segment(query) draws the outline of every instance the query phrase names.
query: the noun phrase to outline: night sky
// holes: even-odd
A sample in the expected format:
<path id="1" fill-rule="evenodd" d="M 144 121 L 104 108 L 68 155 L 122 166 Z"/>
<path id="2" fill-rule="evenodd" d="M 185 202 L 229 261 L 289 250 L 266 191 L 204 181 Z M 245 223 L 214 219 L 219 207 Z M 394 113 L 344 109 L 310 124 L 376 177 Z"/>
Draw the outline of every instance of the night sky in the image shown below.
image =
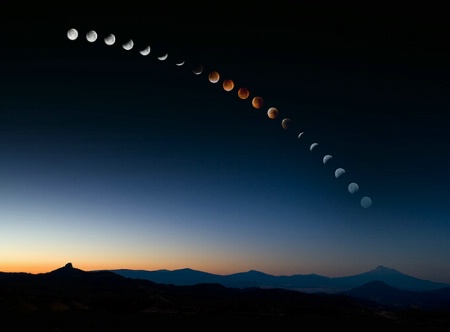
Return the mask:
<path id="1" fill-rule="evenodd" d="M 377 10 L 358 8 L 274 5 L 242 9 L 233 4 L 190 6 L 161 5 L 157 4 L 61 9 L 3 7 L 0 36 L 0 271 L 47 272 L 72 262 L 75 267 L 85 270 L 128 268 L 152 270 L 190 268 L 212 273 L 225 274 L 255 270 L 275 275 L 316 274 L 332 277 L 362 273 L 382 265 L 419 278 L 450 283 L 450 120 L 450 25 L 443 10 Z M 249 88 L 250 97 L 241 100 L 236 93 L 239 87 Z M 210 83 L 207 75 L 214 70 L 221 74 L 218 83 Z M 235 88 L 226 92 L 222 86 L 224 79 L 234 80 Z M 263 106 L 257 110 L 250 101 L 256 96 L 263 97 Z M 266 116 L 270 106 L 280 111 L 275 120 Z M 78 37 L 72 41 L 67 34 L 72 27 L 78 31 Z M 98 38 L 90 43 L 85 36 L 92 29 Z M 284 118 L 292 119 L 292 126 L 285 130 L 281 124 Z M 108 46 L 103 39 L 114 33 L 115 43 Z M 350 194 L 348 185 L 355 182 L 360 190 Z M 372 206 L 362 206 L 361 198 L 370 197 Z M 343 168 L 346 172 L 336 179 L 335 169 Z M 127 51 L 123 46 L 132 39 L 133 47 Z M 150 53 L 145 56 L 139 52 L 149 45 Z M 324 165 L 323 157 L 329 154 L 333 157 Z M 201 74 L 192 72 L 201 63 Z"/>

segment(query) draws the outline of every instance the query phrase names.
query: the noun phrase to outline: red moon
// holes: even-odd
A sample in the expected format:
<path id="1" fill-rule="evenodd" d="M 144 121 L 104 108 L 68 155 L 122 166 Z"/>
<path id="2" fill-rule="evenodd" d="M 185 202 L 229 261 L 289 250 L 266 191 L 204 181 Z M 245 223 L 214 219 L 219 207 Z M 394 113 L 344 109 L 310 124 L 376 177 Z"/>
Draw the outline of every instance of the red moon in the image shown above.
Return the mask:
<path id="1" fill-rule="evenodd" d="M 254 108 L 258 109 L 262 107 L 263 103 L 263 99 L 260 97 L 254 97 L 252 100 L 252 104 Z"/>
<path id="2" fill-rule="evenodd" d="M 228 79 L 223 82 L 223 87 L 225 91 L 231 91 L 234 87 L 234 82 L 232 80 Z"/>
<path id="3" fill-rule="evenodd" d="M 248 98 L 250 94 L 248 89 L 246 88 L 240 88 L 238 91 L 238 95 L 240 99 L 246 99 Z"/>
<path id="4" fill-rule="evenodd" d="M 282 128 L 286 130 L 290 129 L 290 128 L 292 125 L 292 120 L 288 118 L 286 118 L 282 120 Z"/>
<path id="5" fill-rule="evenodd" d="M 274 107 L 270 107 L 268 110 L 267 114 L 270 119 L 275 119 L 278 115 L 278 109 Z"/>
<path id="6" fill-rule="evenodd" d="M 209 73 L 208 78 L 211 83 L 217 83 L 219 81 L 220 77 L 219 73 L 216 71 L 214 71 Z"/>

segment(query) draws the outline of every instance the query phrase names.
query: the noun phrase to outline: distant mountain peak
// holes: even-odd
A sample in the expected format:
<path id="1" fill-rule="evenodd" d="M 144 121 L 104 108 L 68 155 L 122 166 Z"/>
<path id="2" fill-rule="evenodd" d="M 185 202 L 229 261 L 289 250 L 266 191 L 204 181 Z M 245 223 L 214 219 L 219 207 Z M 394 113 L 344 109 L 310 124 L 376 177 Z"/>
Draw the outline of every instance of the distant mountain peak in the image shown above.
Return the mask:
<path id="1" fill-rule="evenodd" d="M 72 263 L 70 262 L 68 263 L 63 267 L 67 269 L 72 269 L 73 267 Z"/>

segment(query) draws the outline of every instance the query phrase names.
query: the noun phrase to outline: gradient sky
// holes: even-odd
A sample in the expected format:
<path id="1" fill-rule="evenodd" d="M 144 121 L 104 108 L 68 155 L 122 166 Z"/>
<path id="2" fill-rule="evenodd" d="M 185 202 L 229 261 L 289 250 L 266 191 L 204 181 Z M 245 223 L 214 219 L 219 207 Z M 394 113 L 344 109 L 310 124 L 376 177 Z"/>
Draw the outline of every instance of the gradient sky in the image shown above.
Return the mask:
<path id="1" fill-rule="evenodd" d="M 220 275 L 255 270 L 275 275 L 316 274 L 333 277 L 362 273 L 382 265 L 419 278 L 450 283 L 450 194 L 449 155 L 450 116 L 450 26 L 443 16 L 403 12 L 375 13 L 356 8 L 265 7 L 243 10 L 225 6 L 175 8 L 158 4 L 120 8 L 54 10 L 40 16 L 33 8 L 12 12 L 2 23 L 0 57 L 0 271 L 47 272 L 69 263 L 83 270 L 130 268 L 152 270 L 190 268 Z M 243 101 L 236 96 L 238 87 L 248 87 L 251 96 Z M 257 95 L 265 100 L 262 109 L 253 108 L 250 100 Z M 216 69 L 221 75 L 219 83 L 210 83 L 207 74 Z M 269 107 L 279 108 L 279 118 L 270 120 L 266 113 Z M 228 92 L 221 87 L 226 78 L 234 80 L 235 88 Z M 294 126 L 287 131 L 282 128 L 281 119 L 292 118 Z M 74 27 L 80 35 L 74 41 L 67 38 L 67 30 Z M 104 38 L 112 32 L 116 37 L 115 45 L 105 45 Z M 362 208 L 360 200 L 367 195 L 374 203 L 368 208 Z M 86 32 L 96 30 L 99 39 L 88 43 Z M 347 187 L 352 182 L 359 184 L 359 192 L 350 194 Z M 198 62 L 204 66 L 199 76 L 191 71 Z M 131 38 L 135 44 L 130 51 L 121 46 Z M 337 179 L 334 172 L 340 166 L 347 172 Z M 148 45 L 152 48 L 148 57 L 138 52 Z M 334 156 L 326 165 L 321 159 L 327 154 Z M 156 58 L 168 52 L 166 61 Z M 310 152 L 310 145 L 320 143 Z M 183 59 L 184 66 L 174 65 Z"/>

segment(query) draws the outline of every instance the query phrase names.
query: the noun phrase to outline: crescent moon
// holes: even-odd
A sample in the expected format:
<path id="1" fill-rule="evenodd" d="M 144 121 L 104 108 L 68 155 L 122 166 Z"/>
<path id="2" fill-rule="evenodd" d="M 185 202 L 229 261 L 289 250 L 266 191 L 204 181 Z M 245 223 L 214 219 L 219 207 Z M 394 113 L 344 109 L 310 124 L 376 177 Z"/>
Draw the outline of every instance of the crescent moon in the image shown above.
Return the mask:
<path id="1" fill-rule="evenodd" d="M 168 53 L 167 53 L 164 55 L 157 58 L 162 61 L 167 59 L 168 55 Z"/>
<path id="2" fill-rule="evenodd" d="M 327 164 L 325 163 L 330 160 L 331 158 L 332 160 L 332 156 L 330 155 L 325 155 L 323 158 L 323 164 Z"/>
<path id="3" fill-rule="evenodd" d="M 150 46 L 147 46 L 146 48 L 140 51 L 140 54 L 144 56 L 148 55 L 149 54 L 151 49 L 150 50 Z"/>
<path id="4" fill-rule="evenodd" d="M 134 44 L 132 40 L 130 39 L 128 42 L 122 45 L 125 50 L 130 50 L 132 49 Z"/>
<path id="5" fill-rule="evenodd" d="M 338 178 L 345 173 L 345 170 L 343 168 L 340 168 L 336 169 L 335 173 L 335 177 Z"/>
<path id="6" fill-rule="evenodd" d="M 310 151 L 312 151 L 317 145 L 318 147 L 318 143 L 312 143 L 310 147 Z"/>
<path id="7" fill-rule="evenodd" d="M 112 34 L 110 34 L 106 37 L 105 37 L 104 41 L 106 45 L 113 45 L 115 42 L 115 36 Z"/>
<path id="8" fill-rule="evenodd" d="M 304 133 L 305 132 L 301 132 L 300 134 L 299 132 L 298 139 L 302 138 L 301 137 Z"/>
<path id="9" fill-rule="evenodd" d="M 192 71 L 195 75 L 200 75 L 203 71 L 203 66 L 202 64 L 199 64 L 195 65 L 195 66 Z"/>
<path id="10" fill-rule="evenodd" d="M 181 66 L 186 62 L 183 61 L 179 63 L 176 63 L 177 66 Z"/>
<path id="11" fill-rule="evenodd" d="M 72 28 L 73 29 L 68 30 L 67 35 L 67 36 L 70 40 L 74 40 L 77 39 L 78 35 L 78 31 L 77 30 Z"/>

